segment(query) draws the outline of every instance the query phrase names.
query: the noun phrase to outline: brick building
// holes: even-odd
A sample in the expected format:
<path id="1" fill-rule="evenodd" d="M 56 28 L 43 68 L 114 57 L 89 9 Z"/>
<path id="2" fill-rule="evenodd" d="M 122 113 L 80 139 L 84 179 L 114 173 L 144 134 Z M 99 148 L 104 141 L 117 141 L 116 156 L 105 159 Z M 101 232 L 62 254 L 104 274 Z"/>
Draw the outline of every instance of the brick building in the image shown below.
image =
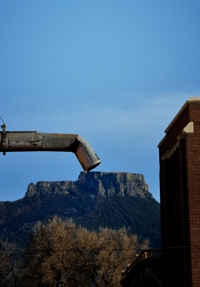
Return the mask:
<path id="1" fill-rule="evenodd" d="M 200 287 L 200 97 L 195 98 L 190 98 L 184 105 L 165 131 L 166 135 L 159 144 L 160 178 L 161 212 L 162 244 L 163 249 L 164 275 L 165 287 L 173 286 L 188 287 Z"/>

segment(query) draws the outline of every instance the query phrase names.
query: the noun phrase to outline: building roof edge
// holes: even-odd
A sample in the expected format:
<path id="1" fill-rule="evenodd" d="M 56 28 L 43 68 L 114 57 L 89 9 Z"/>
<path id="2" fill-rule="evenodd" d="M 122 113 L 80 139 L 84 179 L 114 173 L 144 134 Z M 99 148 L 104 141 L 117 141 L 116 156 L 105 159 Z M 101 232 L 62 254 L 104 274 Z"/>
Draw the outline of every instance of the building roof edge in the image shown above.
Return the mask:
<path id="1" fill-rule="evenodd" d="M 167 132 L 179 116 L 181 113 L 189 103 L 191 103 L 200 102 L 200 96 L 196 96 L 198 97 L 190 97 L 185 103 L 173 119 L 167 127 L 164 132 L 167 133 Z M 161 145 L 165 140 L 166 139 L 166 135 L 164 135 L 163 139 L 160 141 L 157 147 L 160 147 Z"/>
<path id="2" fill-rule="evenodd" d="M 179 116 L 188 104 L 191 103 L 200 102 L 200 96 L 198 97 L 190 97 L 185 103 L 176 115 L 168 126 L 165 130 L 165 133 L 167 133 L 167 132 Z"/>

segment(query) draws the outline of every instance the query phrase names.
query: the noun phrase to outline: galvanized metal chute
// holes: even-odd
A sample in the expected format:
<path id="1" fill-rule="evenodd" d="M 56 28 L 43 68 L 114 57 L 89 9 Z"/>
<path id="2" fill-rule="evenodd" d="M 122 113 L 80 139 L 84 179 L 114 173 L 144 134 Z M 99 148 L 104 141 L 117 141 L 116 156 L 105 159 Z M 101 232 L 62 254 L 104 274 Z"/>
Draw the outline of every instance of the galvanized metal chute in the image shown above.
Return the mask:
<path id="1" fill-rule="evenodd" d="M 3 152 L 4 156 L 8 152 L 15 152 L 38 151 L 46 151 L 69 152 L 73 152 L 76 156 L 82 167 L 85 172 L 87 172 L 93 169 L 101 163 L 100 159 L 93 150 L 88 142 L 83 138 L 77 134 L 59 134 L 47 133 L 32 131 L 11 131 L 13 132 L 6 131 L 6 126 L 4 122 L 1 126 L 2 130 L 0 133 L 0 152 Z M 0 117 L 2 121 L 4 120 Z"/>

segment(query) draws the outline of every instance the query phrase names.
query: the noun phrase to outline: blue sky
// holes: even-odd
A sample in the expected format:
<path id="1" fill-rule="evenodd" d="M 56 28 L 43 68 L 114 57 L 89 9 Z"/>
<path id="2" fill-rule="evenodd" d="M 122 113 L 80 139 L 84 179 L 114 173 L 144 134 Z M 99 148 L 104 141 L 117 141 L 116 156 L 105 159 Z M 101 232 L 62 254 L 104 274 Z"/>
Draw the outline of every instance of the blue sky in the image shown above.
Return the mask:
<path id="1" fill-rule="evenodd" d="M 7 126 L 7 131 L 25 131 L 34 130 L 39 132 L 79 134 L 87 140 L 101 159 L 102 163 L 94 170 L 109 172 L 123 172 L 142 173 L 154 197 L 159 201 L 159 175 L 158 144 L 164 135 L 164 130 L 188 98 L 200 95 L 200 1 L 173 0 L 165 1 L 160 0 L 122 1 L 115 0 L 105 1 L 69 1 L 65 0 L 55 1 L 50 0 L 20 1 L 0 1 L 0 114 Z M 77 180 L 82 168 L 74 155 L 70 153 L 31 152 L 29 153 L 8 153 L 0 159 L 1 184 L 0 200 L 15 200 L 23 197 L 29 183 L 40 181 Z"/>

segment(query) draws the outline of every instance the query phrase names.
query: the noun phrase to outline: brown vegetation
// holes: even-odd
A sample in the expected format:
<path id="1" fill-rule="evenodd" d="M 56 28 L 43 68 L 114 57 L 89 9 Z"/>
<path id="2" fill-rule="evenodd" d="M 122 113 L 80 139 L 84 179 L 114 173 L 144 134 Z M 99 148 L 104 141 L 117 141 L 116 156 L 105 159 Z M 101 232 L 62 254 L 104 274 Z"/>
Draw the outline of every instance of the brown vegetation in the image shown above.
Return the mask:
<path id="1" fill-rule="evenodd" d="M 117 231 L 107 228 L 101 229 L 97 232 L 88 230 L 82 227 L 77 227 L 72 220 L 64 221 L 56 217 L 46 225 L 39 223 L 36 226 L 24 253 L 24 259 L 23 266 L 19 263 L 20 273 L 17 281 L 14 282 L 12 277 L 1 274 L 5 282 L 7 277 L 7 286 L 31 286 L 74 287 L 87 287 L 89 286 L 104 287 L 120 286 L 121 272 L 134 258 L 137 251 L 147 247 L 147 242 L 139 243 L 136 236 L 128 233 L 124 228 Z M 16 265 L 15 267 L 15 273 L 17 273 Z"/>

